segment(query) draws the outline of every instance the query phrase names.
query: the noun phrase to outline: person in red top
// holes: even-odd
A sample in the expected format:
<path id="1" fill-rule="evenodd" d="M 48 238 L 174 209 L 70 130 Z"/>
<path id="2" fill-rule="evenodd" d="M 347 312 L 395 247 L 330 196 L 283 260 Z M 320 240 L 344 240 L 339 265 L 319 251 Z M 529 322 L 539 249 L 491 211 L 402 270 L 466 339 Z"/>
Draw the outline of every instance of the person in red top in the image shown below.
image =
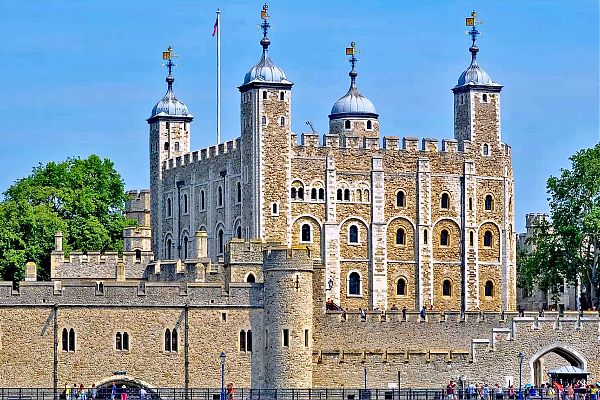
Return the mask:
<path id="1" fill-rule="evenodd" d="M 233 383 L 229 383 L 227 386 L 227 392 L 228 400 L 234 400 L 235 387 L 234 387 Z"/>
<path id="2" fill-rule="evenodd" d="M 126 387 L 124 384 L 122 387 L 123 391 L 121 395 L 121 400 L 126 400 L 128 399 L 127 390 L 126 392 Z"/>
<path id="3" fill-rule="evenodd" d="M 455 384 L 453 380 L 450 380 L 450 381 L 446 388 L 447 396 L 448 400 L 455 400 L 456 398 L 455 392 L 456 390 L 456 382 Z"/>

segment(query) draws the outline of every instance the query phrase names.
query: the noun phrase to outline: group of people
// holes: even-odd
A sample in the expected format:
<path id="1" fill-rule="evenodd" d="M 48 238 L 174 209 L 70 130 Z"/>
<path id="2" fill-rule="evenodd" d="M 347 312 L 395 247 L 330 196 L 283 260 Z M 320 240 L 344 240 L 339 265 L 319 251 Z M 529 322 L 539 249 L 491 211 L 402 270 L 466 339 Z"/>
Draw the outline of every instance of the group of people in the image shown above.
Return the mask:
<path id="1" fill-rule="evenodd" d="M 88 388 L 87 388 L 82 384 L 78 387 L 75 383 L 72 387 L 68 385 L 65 386 L 65 400 L 85 400 L 108 399 L 109 395 L 108 390 L 104 393 L 99 393 L 99 391 L 95 384 Z M 110 400 L 128 400 L 128 390 L 125 384 L 121 386 L 120 391 L 117 387 L 116 383 L 113 382 L 110 391 Z M 143 388 L 139 388 L 139 396 L 140 400 L 147 400 L 147 391 Z"/>
<path id="2" fill-rule="evenodd" d="M 563 386 L 559 383 L 547 384 L 542 384 L 539 388 L 527 383 L 523 389 L 523 399 L 539 399 L 574 400 L 600 400 L 600 384 L 587 384 L 583 381 L 577 381 Z M 492 386 L 486 384 L 474 383 L 470 383 L 466 388 L 464 393 L 467 400 L 518 400 L 518 390 L 512 385 L 506 388 L 497 383 Z M 446 387 L 447 400 L 458 400 L 459 398 L 456 384 L 453 380 Z"/>
<path id="3" fill-rule="evenodd" d="M 465 393 L 467 400 L 502 400 L 506 397 L 510 400 L 515 400 L 517 396 L 517 392 L 512 384 L 508 388 L 504 388 L 498 383 L 492 386 L 488 384 L 470 383 L 467 387 Z M 454 382 L 454 388 L 457 386 Z M 452 380 L 450 384 L 453 384 Z"/>

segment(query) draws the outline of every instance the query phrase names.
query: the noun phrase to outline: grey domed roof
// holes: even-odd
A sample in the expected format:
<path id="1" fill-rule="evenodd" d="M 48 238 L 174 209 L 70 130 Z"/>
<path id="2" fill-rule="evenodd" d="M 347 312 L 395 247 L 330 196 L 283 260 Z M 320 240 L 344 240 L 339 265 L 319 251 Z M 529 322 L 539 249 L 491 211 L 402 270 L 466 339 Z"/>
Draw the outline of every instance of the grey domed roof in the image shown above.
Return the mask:
<path id="1" fill-rule="evenodd" d="M 251 69 L 246 74 L 244 80 L 244 85 L 254 81 L 264 82 L 285 83 L 292 83 L 287 80 L 284 71 L 273 63 L 268 55 L 267 51 L 264 51 L 260 61 Z"/>
<path id="2" fill-rule="evenodd" d="M 377 118 L 378 115 L 374 105 L 370 100 L 361 94 L 356 86 L 356 79 L 357 73 L 353 69 L 349 74 L 351 78 L 351 85 L 347 93 L 334 104 L 329 117 L 331 119 L 352 116 L 361 117 L 359 116 Z"/>
<path id="3" fill-rule="evenodd" d="M 172 85 L 174 81 L 173 75 L 169 75 L 166 79 L 168 86 L 167 91 L 164 96 L 152 109 L 151 118 L 159 116 L 169 116 L 190 117 L 194 117 L 189 113 L 188 108 L 184 103 L 177 99 L 173 91 Z"/>
<path id="4" fill-rule="evenodd" d="M 461 74 L 455 87 L 459 87 L 467 85 L 474 85 L 497 86 L 501 86 L 493 81 L 488 73 L 484 70 L 477 64 L 476 58 L 477 52 L 480 50 L 474 45 L 469 49 L 472 55 L 471 63 L 467 69 Z"/>

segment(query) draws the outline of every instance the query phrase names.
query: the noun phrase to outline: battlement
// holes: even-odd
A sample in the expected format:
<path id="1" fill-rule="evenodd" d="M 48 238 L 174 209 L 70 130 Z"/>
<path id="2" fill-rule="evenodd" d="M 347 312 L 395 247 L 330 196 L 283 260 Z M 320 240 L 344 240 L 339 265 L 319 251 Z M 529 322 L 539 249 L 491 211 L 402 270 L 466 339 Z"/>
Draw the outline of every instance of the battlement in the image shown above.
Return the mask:
<path id="1" fill-rule="evenodd" d="M 201 162 L 205 160 L 219 157 L 237 151 L 240 147 L 241 138 L 237 138 L 233 140 L 196 151 L 191 152 L 177 157 L 166 160 L 163 164 L 163 168 L 167 170 L 187 165 L 198 162 Z"/>
<path id="2" fill-rule="evenodd" d="M 301 148 L 328 148 L 351 149 L 362 149 L 400 151 L 419 153 L 423 152 L 452 154 L 457 153 L 467 153 L 471 151 L 471 144 L 468 140 L 461 143 L 454 139 L 442 139 L 440 149 L 440 144 L 438 138 L 423 138 L 419 145 L 419 139 L 415 137 L 406 137 L 400 138 L 396 136 L 384 136 L 382 145 L 381 146 L 379 138 L 364 137 L 349 135 L 327 134 L 323 135 L 323 139 L 320 143 L 318 134 L 312 133 L 302 133 L 299 144 L 297 140 L 297 134 L 292 133 L 292 142 L 294 146 Z M 501 148 L 505 156 L 510 156 L 510 147 L 502 142 Z"/>
<path id="3" fill-rule="evenodd" d="M 241 239 L 234 238 L 226 245 L 227 247 L 225 254 L 225 264 L 261 264 L 263 260 L 263 251 L 265 244 L 265 242 L 258 240 L 245 241 Z"/>
<path id="4" fill-rule="evenodd" d="M 526 215 L 526 227 L 527 229 L 535 227 L 538 224 L 545 221 L 547 222 L 549 219 L 549 215 L 546 213 L 529 213 L 527 214 Z"/>
<path id="5" fill-rule="evenodd" d="M 67 257 L 62 250 L 54 250 L 51 254 L 51 280 L 58 280 L 68 279 L 81 280 L 139 280 L 143 278 L 146 269 L 146 265 L 153 260 L 153 253 L 150 251 L 124 251 L 122 255 L 115 252 L 106 252 L 90 251 L 85 253 L 80 251 L 73 251 Z"/>
<path id="6" fill-rule="evenodd" d="M 157 306 L 164 307 L 185 305 L 205 307 L 262 307 L 262 285 L 230 284 L 227 291 L 222 283 L 152 282 L 108 282 L 100 279 L 95 281 L 85 282 L 66 282 L 62 281 L 44 282 L 21 282 L 16 289 L 11 282 L 0 282 L 0 301 L 4 306 L 31 305 L 49 305 L 55 304 L 65 305 L 69 304 L 96 306 L 112 305 L 117 306 L 139 306 L 150 307 Z"/>
<path id="7" fill-rule="evenodd" d="M 312 270 L 312 262 L 310 249 L 306 246 L 297 245 L 289 247 L 282 245 L 270 245 L 263 250 L 264 258 L 263 269 L 266 271 L 270 269 L 308 269 Z"/>

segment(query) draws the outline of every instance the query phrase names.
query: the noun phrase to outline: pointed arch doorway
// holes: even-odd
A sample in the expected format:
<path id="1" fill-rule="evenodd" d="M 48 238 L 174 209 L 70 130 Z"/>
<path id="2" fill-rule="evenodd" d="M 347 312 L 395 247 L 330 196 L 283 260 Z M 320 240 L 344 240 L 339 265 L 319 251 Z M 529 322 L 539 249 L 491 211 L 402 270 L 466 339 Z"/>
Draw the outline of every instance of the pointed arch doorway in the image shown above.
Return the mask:
<path id="1" fill-rule="evenodd" d="M 542 383 L 547 381 L 547 371 L 557 366 L 551 365 L 546 365 L 545 360 L 546 356 L 551 354 L 559 357 L 554 357 L 554 361 L 563 359 L 565 363 L 582 369 L 587 371 L 587 361 L 581 353 L 572 347 L 562 343 L 555 343 L 542 348 L 529 359 L 530 375 L 530 383 L 533 383 L 537 388 Z"/>

